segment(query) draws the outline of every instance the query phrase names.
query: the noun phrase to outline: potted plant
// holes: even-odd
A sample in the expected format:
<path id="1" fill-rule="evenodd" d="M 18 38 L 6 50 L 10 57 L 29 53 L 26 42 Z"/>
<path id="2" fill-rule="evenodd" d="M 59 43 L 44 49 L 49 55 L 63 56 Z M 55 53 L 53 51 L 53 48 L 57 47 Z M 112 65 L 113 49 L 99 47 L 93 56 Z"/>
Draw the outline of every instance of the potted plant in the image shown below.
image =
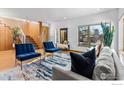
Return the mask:
<path id="1" fill-rule="evenodd" d="M 21 35 L 21 32 L 19 27 L 13 27 L 12 29 L 12 33 L 14 45 L 13 46 L 16 44 L 18 43 L 15 41 L 19 40 L 19 36 Z"/>
<path id="2" fill-rule="evenodd" d="M 115 31 L 115 29 L 113 25 L 111 29 L 111 26 L 106 23 L 101 23 L 101 26 L 103 30 L 103 45 L 106 46 L 111 47 L 111 46 L 113 39 L 113 35 Z"/>

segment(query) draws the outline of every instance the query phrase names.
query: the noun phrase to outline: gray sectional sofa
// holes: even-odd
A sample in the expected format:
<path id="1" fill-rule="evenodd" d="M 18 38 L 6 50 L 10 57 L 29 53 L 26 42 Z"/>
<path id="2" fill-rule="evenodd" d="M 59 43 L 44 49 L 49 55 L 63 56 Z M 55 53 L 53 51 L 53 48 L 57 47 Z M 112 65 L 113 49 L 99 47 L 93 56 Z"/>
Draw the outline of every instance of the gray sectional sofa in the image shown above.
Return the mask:
<path id="1" fill-rule="evenodd" d="M 93 73 L 92 80 L 124 80 L 124 66 L 120 60 L 116 52 L 114 51 L 116 50 L 111 49 L 108 47 L 104 47 L 100 53 L 100 56 L 97 58 L 95 67 Z M 65 70 L 61 68 L 54 66 L 53 69 L 53 75 L 52 79 L 55 80 L 91 80 L 87 78 L 71 71 L 67 70 Z"/>
<path id="2" fill-rule="evenodd" d="M 89 79 L 85 77 L 71 71 L 68 71 L 63 69 L 56 66 L 54 66 L 53 69 L 53 74 L 52 79 L 55 80 L 89 80 Z"/>

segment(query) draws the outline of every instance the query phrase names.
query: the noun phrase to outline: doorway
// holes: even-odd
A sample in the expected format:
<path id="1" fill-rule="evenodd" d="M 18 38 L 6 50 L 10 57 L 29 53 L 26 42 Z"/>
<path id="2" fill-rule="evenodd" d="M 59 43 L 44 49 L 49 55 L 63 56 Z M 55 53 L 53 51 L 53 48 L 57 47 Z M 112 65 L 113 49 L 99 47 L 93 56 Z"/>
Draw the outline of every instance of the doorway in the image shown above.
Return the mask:
<path id="1" fill-rule="evenodd" d="M 61 28 L 60 31 L 60 43 L 63 44 L 67 44 L 68 42 L 68 28 Z"/>

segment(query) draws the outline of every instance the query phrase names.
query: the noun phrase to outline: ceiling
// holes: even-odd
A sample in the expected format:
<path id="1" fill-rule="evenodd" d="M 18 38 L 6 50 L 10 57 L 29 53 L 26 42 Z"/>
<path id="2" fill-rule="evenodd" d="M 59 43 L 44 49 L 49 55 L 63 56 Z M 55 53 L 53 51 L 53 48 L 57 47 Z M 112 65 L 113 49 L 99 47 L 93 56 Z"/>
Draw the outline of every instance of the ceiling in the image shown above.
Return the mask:
<path id="1" fill-rule="evenodd" d="M 61 21 L 69 19 L 78 18 L 84 16 L 95 14 L 108 11 L 115 9 L 116 8 L 1 8 L 0 11 L 0 16 L 10 17 L 14 17 L 19 18 L 30 20 L 41 21 Z"/>

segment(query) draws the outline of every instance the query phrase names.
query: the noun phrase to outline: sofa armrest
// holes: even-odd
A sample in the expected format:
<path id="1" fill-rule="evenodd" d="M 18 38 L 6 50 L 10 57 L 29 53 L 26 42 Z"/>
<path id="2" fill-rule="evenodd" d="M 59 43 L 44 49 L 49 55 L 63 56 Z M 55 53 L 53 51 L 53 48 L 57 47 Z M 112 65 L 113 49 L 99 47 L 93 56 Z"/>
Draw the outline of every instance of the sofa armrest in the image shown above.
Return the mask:
<path id="1" fill-rule="evenodd" d="M 52 79 L 55 80 L 91 80 L 87 78 L 78 74 L 74 73 L 75 72 L 65 70 L 55 66 L 51 69 L 53 70 L 53 74 Z"/>

